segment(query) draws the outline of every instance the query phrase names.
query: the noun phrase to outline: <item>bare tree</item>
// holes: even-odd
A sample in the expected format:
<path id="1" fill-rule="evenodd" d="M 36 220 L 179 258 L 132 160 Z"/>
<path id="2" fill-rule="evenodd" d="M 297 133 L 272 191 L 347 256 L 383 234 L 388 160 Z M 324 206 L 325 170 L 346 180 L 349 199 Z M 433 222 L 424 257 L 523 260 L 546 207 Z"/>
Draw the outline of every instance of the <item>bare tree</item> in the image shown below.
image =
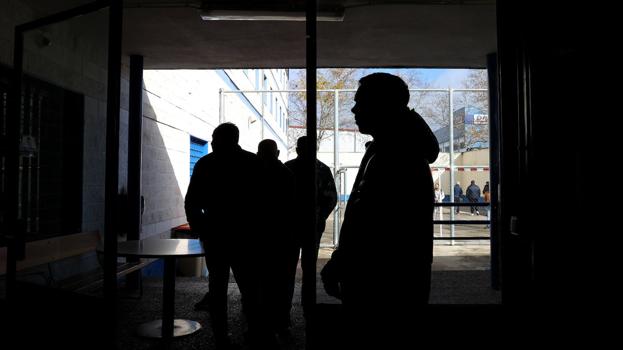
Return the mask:
<path id="1" fill-rule="evenodd" d="M 365 74 L 367 70 L 359 69 L 340 68 L 336 69 L 319 69 L 317 75 L 317 90 L 356 90 L 358 83 L 358 79 Z M 332 136 L 335 122 L 335 92 L 321 92 L 317 96 L 317 112 L 318 128 L 317 147 L 319 147 L 322 141 Z M 290 94 L 289 106 L 290 126 L 288 136 L 288 141 L 290 148 L 294 147 L 298 138 L 305 134 L 306 118 L 306 92 L 298 92 Z M 357 128 L 351 110 L 354 105 L 354 91 L 338 91 L 338 112 L 340 128 Z M 391 72 L 401 77 L 410 88 L 428 88 L 416 71 L 404 69 Z M 420 112 L 425 104 L 425 96 L 419 93 L 411 93 L 409 106 Z M 305 74 L 299 74 L 295 79 L 290 81 L 291 89 L 305 89 L 306 83 Z"/>
<path id="2" fill-rule="evenodd" d="M 461 113 L 456 113 L 465 107 L 464 113 L 474 113 L 475 110 L 483 112 L 478 114 L 488 114 L 488 92 L 459 92 L 453 93 L 453 104 L 454 128 L 463 128 L 463 147 L 467 149 L 479 147 L 479 144 L 488 142 L 489 138 L 489 124 L 479 124 L 477 120 L 467 125 L 465 123 L 465 114 Z M 423 106 L 421 112 L 422 116 L 433 122 L 438 129 L 449 128 L 449 121 L 450 107 L 447 93 L 430 92 L 423 100 Z M 472 70 L 462 82 L 459 88 L 472 89 L 488 89 L 486 70 Z"/>
<path id="3" fill-rule="evenodd" d="M 466 108 L 471 107 L 480 111 L 487 116 L 486 121 L 481 121 L 485 123 L 480 125 L 478 120 L 475 117 L 472 125 L 465 127 L 465 145 L 467 149 L 478 147 L 480 143 L 489 143 L 489 125 L 488 121 L 489 109 L 488 92 L 466 92 L 461 95 L 463 104 Z M 487 70 L 471 70 L 467 77 L 464 79 L 463 84 L 467 89 L 488 89 Z"/>
<path id="4" fill-rule="evenodd" d="M 345 68 L 341 69 L 321 69 L 317 71 L 317 90 L 329 90 L 356 89 L 358 78 L 361 74 L 363 70 Z M 305 134 L 307 110 L 306 91 L 290 93 L 289 106 L 289 122 L 288 143 L 290 148 L 295 147 L 297 138 Z M 335 119 L 335 96 L 333 92 L 318 92 L 317 97 L 317 147 L 319 147 L 322 141 L 331 136 L 333 131 Z M 340 126 L 345 127 L 354 126 L 354 122 L 349 108 L 347 113 L 346 108 L 349 104 L 349 100 L 352 100 L 354 95 L 347 93 L 338 93 L 339 116 Z M 304 72 L 296 78 L 290 81 L 291 88 L 304 90 L 306 86 L 306 78 Z"/>

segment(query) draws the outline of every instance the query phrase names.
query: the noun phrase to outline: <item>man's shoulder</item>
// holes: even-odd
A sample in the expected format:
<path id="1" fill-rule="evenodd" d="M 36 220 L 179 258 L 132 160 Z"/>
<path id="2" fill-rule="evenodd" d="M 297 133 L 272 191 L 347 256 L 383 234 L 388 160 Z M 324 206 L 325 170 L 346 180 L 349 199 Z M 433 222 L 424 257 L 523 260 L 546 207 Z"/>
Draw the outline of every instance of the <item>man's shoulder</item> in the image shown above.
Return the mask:
<path id="1" fill-rule="evenodd" d="M 317 159 L 316 162 L 316 166 L 323 171 L 330 171 L 330 169 L 326 164 L 321 161 Z"/>
<path id="2" fill-rule="evenodd" d="M 297 172 L 298 169 L 300 165 L 300 161 L 299 158 L 295 158 L 285 162 L 284 164 L 287 168 L 293 172 Z"/>
<path id="3" fill-rule="evenodd" d="M 239 150 L 239 154 L 242 156 L 255 159 L 257 156 L 256 154 L 241 148 Z"/>
<path id="4" fill-rule="evenodd" d="M 260 164 L 260 159 L 256 154 L 243 149 L 240 149 L 237 156 L 238 159 L 243 161 L 249 164 Z"/>
<path id="5" fill-rule="evenodd" d="M 213 161 L 215 157 L 214 152 L 210 153 L 207 153 L 209 154 L 203 156 L 197 161 L 196 166 L 199 166 L 207 164 Z"/>
<path id="6" fill-rule="evenodd" d="M 294 173 L 293 172 L 286 164 L 281 162 L 282 161 L 278 161 L 278 163 L 276 163 L 279 170 L 283 177 L 293 178 L 294 177 Z"/>

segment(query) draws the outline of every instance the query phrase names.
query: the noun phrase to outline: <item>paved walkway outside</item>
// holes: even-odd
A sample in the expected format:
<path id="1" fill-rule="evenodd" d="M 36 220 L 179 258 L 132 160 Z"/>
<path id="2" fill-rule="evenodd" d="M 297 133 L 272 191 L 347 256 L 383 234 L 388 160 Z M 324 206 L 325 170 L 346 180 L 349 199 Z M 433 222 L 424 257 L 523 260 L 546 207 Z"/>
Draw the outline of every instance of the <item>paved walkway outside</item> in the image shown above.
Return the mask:
<path id="1" fill-rule="evenodd" d="M 455 237 L 490 237 L 490 230 L 487 225 L 477 224 L 463 224 L 461 225 L 454 225 L 454 233 Z M 327 219 L 326 228 L 321 241 L 321 245 L 326 246 L 333 246 L 334 216 L 332 215 Z M 471 215 L 468 208 L 462 208 L 459 214 L 455 214 L 454 220 L 488 220 L 485 211 L 481 211 L 481 215 Z M 434 225 L 434 233 L 435 237 L 451 237 L 451 225 Z M 489 240 L 478 240 L 460 241 L 456 240 L 453 245 L 489 245 Z M 454 208 L 443 208 L 442 215 L 436 214 L 435 217 L 436 220 L 450 220 L 450 210 Z M 449 245 L 450 241 L 436 241 L 436 245 Z M 380 242 L 383 237 L 379 237 Z"/>

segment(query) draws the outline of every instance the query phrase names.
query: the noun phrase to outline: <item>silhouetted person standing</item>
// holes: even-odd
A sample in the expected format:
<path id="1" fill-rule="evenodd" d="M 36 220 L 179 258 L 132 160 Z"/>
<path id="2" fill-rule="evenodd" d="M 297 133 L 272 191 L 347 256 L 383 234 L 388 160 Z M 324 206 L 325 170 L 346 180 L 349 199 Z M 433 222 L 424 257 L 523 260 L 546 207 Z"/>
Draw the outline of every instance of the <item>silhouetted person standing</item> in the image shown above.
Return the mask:
<path id="1" fill-rule="evenodd" d="M 312 143 L 311 145 L 307 136 L 302 136 L 297 141 L 297 148 L 296 146 L 297 157 L 285 163 L 295 176 L 296 186 L 296 191 L 294 223 L 292 227 L 292 231 L 295 236 L 296 242 L 296 246 L 292 248 L 291 252 L 289 284 L 290 288 L 289 294 L 290 306 L 294 289 L 295 275 L 299 257 L 299 253 L 305 241 L 303 235 L 307 231 L 303 224 L 307 222 L 305 186 L 311 182 L 309 173 L 306 168 L 306 158 L 308 153 L 308 147 L 316 147 Z M 317 256 L 320 241 L 326 225 L 326 221 L 337 203 L 337 192 L 333 176 L 329 167 L 320 161 L 316 159 L 316 183 L 317 187 L 316 214 L 315 242 L 316 244 L 315 255 Z M 302 260 L 303 274 L 306 274 L 307 264 Z M 314 264 L 316 259 L 314 256 Z"/>
<path id="2" fill-rule="evenodd" d="M 199 160 L 195 166 L 185 200 L 186 215 L 192 230 L 198 232 L 204 247 L 209 283 L 209 291 L 201 301 L 195 305 L 195 309 L 205 309 L 209 311 L 217 348 L 226 349 L 231 347 L 227 329 L 228 289 L 229 276 L 231 268 L 241 293 L 243 307 L 251 340 L 258 339 L 259 272 L 254 269 L 257 263 L 259 237 L 255 226 L 259 220 L 258 209 L 260 201 L 259 187 L 255 181 L 261 175 L 261 165 L 256 155 L 244 150 L 238 145 L 239 131 L 235 124 L 225 123 L 214 129 L 211 143 L 213 151 Z"/>
<path id="3" fill-rule="evenodd" d="M 480 187 L 476 185 L 474 179 L 473 181 L 472 179 L 470 184 L 466 190 L 466 196 L 469 202 L 472 203 L 478 203 L 480 199 L 481 192 Z M 479 211 L 477 206 L 470 206 L 471 215 L 473 216 L 475 212 L 476 215 L 480 215 Z"/>
<path id="4" fill-rule="evenodd" d="M 337 192 L 333 176 L 329 167 L 319 160 L 316 160 L 317 203 L 316 208 L 317 223 L 316 232 L 317 243 L 318 245 L 326 226 L 326 221 L 333 210 L 337 202 Z M 297 145 L 296 150 L 297 154 L 297 158 L 287 161 L 285 164 L 293 173 L 295 177 L 297 186 L 296 193 L 298 201 L 304 200 L 302 194 L 306 176 L 304 165 L 307 152 L 305 152 L 306 147 L 310 147 L 307 136 L 302 136 L 297 141 Z"/>
<path id="5" fill-rule="evenodd" d="M 263 170 L 263 191 L 261 207 L 263 214 L 262 222 L 265 231 L 262 235 L 265 240 L 266 251 L 265 258 L 269 262 L 265 265 L 267 270 L 261 274 L 265 276 L 262 290 L 268 311 L 268 316 L 272 330 L 281 333 L 286 331 L 290 325 L 290 315 L 293 287 L 292 275 L 296 273 L 296 265 L 292 268 L 292 261 L 298 258 L 298 242 L 292 229 L 294 212 L 293 207 L 295 199 L 295 180 L 293 174 L 278 158 L 280 152 L 275 141 L 270 139 L 266 139 L 259 142 L 257 155 L 261 161 Z"/>
<path id="6" fill-rule="evenodd" d="M 428 303 L 432 257 L 434 197 L 433 182 L 429 165 L 437 158 L 439 148 L 436 138 L 421 116 L 408 108 L 409 94 L 407 85 L 399 77 L 384 73 L 374 73 L 361 79 L 355 98 L 356 105 L 352 108 L 360 133 L 373 135 L 373 142 L 368 148 L 363 158 L 346 208 L 338 247 L 321 272 L 326 292 L 342 299 L 346 319 L 343 323 L 351 327 L 347 340 L 357 346 L 392 348 L 388 343 L 395 343 L 405 347 L 402 342 L 416 338 L 417 326 L 416 318 L 421 315 L 421 308 Z"/>

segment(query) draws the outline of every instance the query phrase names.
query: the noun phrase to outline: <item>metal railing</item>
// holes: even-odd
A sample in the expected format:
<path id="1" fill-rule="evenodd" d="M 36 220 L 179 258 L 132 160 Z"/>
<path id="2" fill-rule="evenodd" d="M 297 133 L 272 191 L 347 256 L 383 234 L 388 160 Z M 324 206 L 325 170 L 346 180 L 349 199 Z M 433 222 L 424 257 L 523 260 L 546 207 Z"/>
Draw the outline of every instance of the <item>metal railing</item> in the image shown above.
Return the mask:
<path id="1" fill-rule="evenodd" d="M 435 208 L 452 207 L 472 207 L 487 208 L 488 220 L 454 220 L 454 211 L 452 211 L 451 220 L 433 220 L 433 225 L 451 225 L 450 236 L 444 238 L 441 230 L 441 236 L 434 236 L 433 241 L 450 241 L 453 246 L 455 241 L 482 240 L 490 240 L 490 236 L 477 236 L 459 237 L 455 235 L 454 225 L 487 225 L 489 228 L 491 223 L 490 216 L 490 208 L 491 204 L 487 202 L 442 202 L 440 203 L 434 203 Z M 341 225 L 341 217 L 342 203 L 347 202 L 346 193 L 342 191 L 342 184 L 346 183 L 345 179 L 347 169 L 356 169 L 360 166 L 342 166 L 337 169 L 333 169 L 335 182 L 338 192 L 338 201 L 334 211 L 333 234 L 333 240 L 332 244 L 321 244 L 319 247 L 328 248 L 337 246 L 339 239 L 339 233 Z"/>
<path id="2" fill-rule="evenodd" d="M 357 89 L 318 89 L 317 93 L 333 93 L 333 101 L 334 121 L 333 130 L 334 150 L 333 154 L 334 160 L 333 164 L 338 167 L 333 169 L 336 185 L 339 193 L 338 204 L 334 210 L 333 239 L 332 244 L 321 244 L 321 247 L 334 247 L 338 245 L 341 219 L 341 204 L 346 201 L 347 193 L 341 193 L 341 187 L 346 181 L 346 171 L 350 168 L 356 168 L 360 166 L 340 166 L 340 147 L 339 143 L 340 123 L 340 93 L 355 93 Z M 244 95 L 255 110 L 261 122 L 260 138 L 265 139 L 265 125 L 271 128 L 271 122 L 265 119 L 266 107 L 265 96 L 279 95 L 285 104 L 286 98 L 283 94 L 305 92 L 307 91 L 303 89 L 294 89 L 272 90 L 267 89 L 249 90 L 229 90 L 219 89 L 219 122 L 227 122 L 224 99 L 226 94 L 239 94 Z M 479 93 L 488 92 L 488 89 L 448 89 L 409 89 L 410 92 L 433 93 L 447 94 L 448 103 L 449 157 L 449 163 L 443 167 L 450 170 L 450 184 L 455 184 L 455 171 L 461 168 L 472 167 L 488 168 L 486 166 L 454 165 L 454 93 Z M 455 225 L 490 225 L 490 220 L 454 220 L 455 212 L 450 211 L 450 220 L 434 220 L 434 225 L 451 225 L 450 237 L 433 237 L 439 241 L 450 240 L 452 245 L 457 240 L 490 240 L 489 236 L 457 237 L 455 233 Z M 435 203 L 435 207 L 488 207 L 489 203 L 454 203 L 454 198 L 450 196 L 451 203 Z M 246 94 L 259 94 L 259 99 L 249 99 Z M 286 120 L 286 134 L 289 124 Z M 286 119 L 289 114 L 286 110 Z M 286 139 L 280 141 L 287 143 Z"/>
<path id="3" fill-rule="evenodd" d="M 490 240 L 490 236 L 479 236 L 457 237 L 455 234 L 454 225 L 486 225 L 490 228 L 491 220 L 489 219 L 485 220 L 454 220 L 452 215 L 452 220 L 433 220 L 433 225 L 452 225 L 451 234 L 449 237 L 437 236 L 433 237 L 433 240 L 440 241 L 451 241 L 451 245 L 454 245 L 454 240 L 459 240 L 463 241 L 470 240 Z M 487 216 L 490 218 L 490 203 L 484 202 L 467 202 L 469 203 L 461 202 L 442 202 L 433 204 L 436 208 L 451 207 L 487 207 Z M 454 214 L 453 210 L 451 214 Z"/>

